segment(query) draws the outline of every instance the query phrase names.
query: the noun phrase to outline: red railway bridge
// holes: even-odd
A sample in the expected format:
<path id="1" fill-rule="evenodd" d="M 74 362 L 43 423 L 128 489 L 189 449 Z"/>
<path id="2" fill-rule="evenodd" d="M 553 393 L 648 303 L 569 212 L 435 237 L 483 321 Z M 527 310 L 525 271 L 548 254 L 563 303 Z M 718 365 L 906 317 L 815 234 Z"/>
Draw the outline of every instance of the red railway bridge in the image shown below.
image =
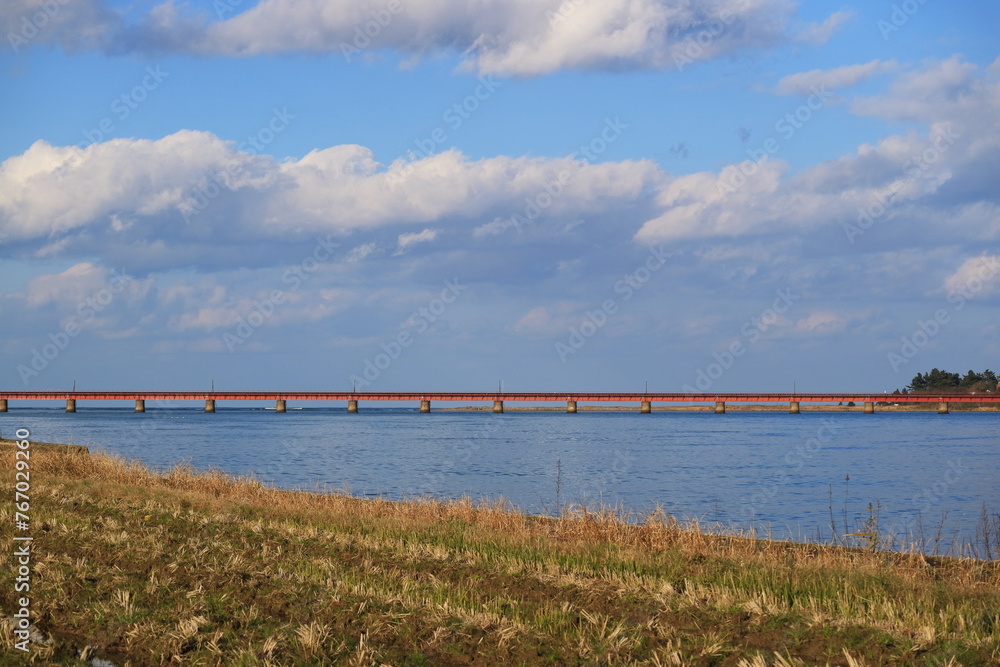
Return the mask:
<path id="1" fill-rule="evenodd" d="M 863 412 L 874 414 L 876 403 L 908 403 L 937 404 L 938 413 L 947 414 L 951 403 L 988 403 L 1000 405 L 1000 394 L 958 394 L 952 393 L 928 394 L 801 393 L 647 393 L 595 392 L 281 392 L 225 392 L 85 391 L 0 391 L 0 412 L 8 412 L 10 400 L 65 400 L 66 412 L 76 412 L 77 402 L 89 400 L 111 400 L 134 401 L 135 412 L 146 412 L 146 401 L 204 401 L 205 412 L 216 412 L 216 401 L 274 401 L 276 413 L 285 413 L 289 401 L 313 401 L 346 402 L 348 412 L 357 413 L 360 401 L 419 401 L 421 413 L 430 412 L 432 402 L 492 402 L 493 413 L 503 413 L 505 402 L 566 402 L 566 413 L 577 413 L 579 403 L 635 403 L 642 414 L 652 412 L 652 403 L 714 403 L 714 413 L 725 414 L 727 403 L 787 403 L 791 414 L 799 414 L 801 403 L 861 403 Z"/>

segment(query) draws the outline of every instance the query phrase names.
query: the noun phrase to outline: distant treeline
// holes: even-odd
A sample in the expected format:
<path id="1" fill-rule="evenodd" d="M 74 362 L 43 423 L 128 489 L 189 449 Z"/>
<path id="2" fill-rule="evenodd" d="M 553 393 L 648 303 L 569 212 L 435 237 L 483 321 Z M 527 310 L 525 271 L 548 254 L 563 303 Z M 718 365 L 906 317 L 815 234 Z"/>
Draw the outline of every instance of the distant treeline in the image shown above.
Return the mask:
<path id="1" fill-rule="evenodd" d="M 935 368 L 927 373 L 918 373 L 907 387 L 893 393 L 912 393 L 939 392 L 946 391 L 950 393 L 992 393 L 998 391 L 1000 382 L 996 374 L 988 369 L 980 373 L 970 370 L 963 376 L 958 373 L 953 373 Z"/>

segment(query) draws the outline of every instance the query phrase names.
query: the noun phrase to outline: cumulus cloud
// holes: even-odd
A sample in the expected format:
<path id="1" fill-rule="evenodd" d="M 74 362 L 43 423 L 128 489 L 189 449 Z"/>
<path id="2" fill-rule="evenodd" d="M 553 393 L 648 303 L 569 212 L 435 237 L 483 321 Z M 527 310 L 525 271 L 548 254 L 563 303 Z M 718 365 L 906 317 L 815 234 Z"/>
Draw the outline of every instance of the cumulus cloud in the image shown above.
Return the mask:
<path id="1" fill-rule="evenodd" d="M 58 26 L 38 39 L 74 48 L 100 48 L 106 51 L 174 52 L 234 56 L 295 52 L 341 53 L 349 60 L 382 48 L 410 56 L 447 52 L 458 53 L 467 65 L 483 72 L 530 77 L 564 69 L 667 69 L 683 62 L 719 57 L 747 47 L 769 47 L 793 41 L 823 42 L 850 17 L 850 12 L 838 11 L 820 23 L 802 26 L 795 19 L 795 3 L 787 0 L 497 0 L 487 4 L 453 0 L 362 0 L 264 0 L 238 14 L 223 2 L 214 15 L 195 12 L 170 0 L 135 18 L 101 9 L 93 0 L 68 0 Z M 43 6 L 43 0 L 17 0 L 0 14 L 3 25 L 14 26 L 24 14 Z"/>
<path id="2" fill-rule="evenodd" d="M 513 216 L 554 182 L 561 187 L 539 224 L 600 214 L 641 198 L 664 177 L 658 166 L 648 160 L 593 164 L 570 158 L 496 157 L 472 161 L 454 150 L 410 162 L 401 159 L 383 166 L 365 146 L 346 145 L 313 151 L 300 159 L 280 162 L 271 157 L 247 153 L 207 132 L 182 131 L 155 141 L 117 139 L 80 149 L 37 142 L 26 151 L 0 164 L 0 230 L 22 254 L 55 257 L 117 252 L 146 266 L 162 268 L 212 262 L 219 266 L 283 261 L 258 241 L 273 239 L 304 243 L 321 236 L 397 228 L 395 243 L 400 251 L 437 238 L 446 222 L 467 234 L 471 222 Z M 361 259 L 376 251 L 367 238 L 351 257 Z"/>
<path id="3" fill-rule="evenodd" d="M 953 160 L 962 158 L 962 148 L 955 148 L 953 156 L 939 150 L 939 160 L 923 163 L 920 157 L 937 143 L 947 148 L 948 128 L 940 128 L 939 133 L 892 136 L 875 145 L 863 145 L 852 155 L 824 162 L 791 175 L 785 164 L 778 160 L 727 166 L 717 173 L 705 172 L 679 177 L 661 189 L 658 200 L 664 212 L 645 223 L 636 235 L 637 240 L 651 244 L 669 240 L 770 234 L 780 232 L 808 233 L 833 224 L 856 221 L 859 211 L 870 210 L 882 222 L 911 214 L 913 206 L 933 196 L 953 175 Z"/>
<path id="4" fill-rule="evenodd" d="M 887 136 L 876 144 L 863 144 L 855 152 L 792 173 L 776 156 L 676 178 L 660 187 L 657 202 L 662 211 L 644 224 L 635 237 L 646 244 L 671 240 L 820 231 L 825 228 L 842 228 L 851 243 L 874 226 L 903 220 L 908 226 L 908 238 L 930 244 L 942 234 L 941 219 L 949 219 L 948 232 L 952 239 L 981 240 L 996 237 L 997 190 L 986 175 L 1000 172 L 1000 67 L 995 63 L 984 70 L 955 59 L 931 63 L 900 76 L 884 95 L 854 101 L 855 113 L 875 114 L 892 119 L 922 120 L 927 129 Z M 870 63 L 859 70 L 821 72 L 787 84 L 789 90 L 824 78 L 849 83 L 886 65 Z M 797 132 L 810 131 L 806 123 Z"/>
<path id="5" fill-rule="evenodd" d="M 122 224 L 122 215 L 151 219 L 171 211 L 193 213 L 210 182 L 226 182 L 231 189 L 259 188 L 277 176 L 272 160 L 234 151 L 231 145 L 208 133 L 181 131 L 157 141 L 120 139 L 90 145 L 84 150 L 74 147 L 57 147 L 40 140 L 21 155 L 10 158 L 0 165 L 0 218 L 4 229 L 13 239 L 60 235 L 98 222 L 116 233 L 131 231 L 135 223 Z"/>
<path id="6" fill-rule="evenodd" d="M 703 172 L 678 177 L 660 189 L 657 199 L 661 214 L 645 223 L 636 235 L 637 240 L 651 244 L 671 240 L 725 236 L 736 236 L 766 231 L 785 222 L 776 218 L 781 202 L 776 202 L 786 168 L 779 161 L 767 161 L 756 167 L 750 177 L 743 175 L 739 165 L 730 165 L 717 173 Z M 739 183 L 740 187 L 733 187 L 733 183 Z"/>

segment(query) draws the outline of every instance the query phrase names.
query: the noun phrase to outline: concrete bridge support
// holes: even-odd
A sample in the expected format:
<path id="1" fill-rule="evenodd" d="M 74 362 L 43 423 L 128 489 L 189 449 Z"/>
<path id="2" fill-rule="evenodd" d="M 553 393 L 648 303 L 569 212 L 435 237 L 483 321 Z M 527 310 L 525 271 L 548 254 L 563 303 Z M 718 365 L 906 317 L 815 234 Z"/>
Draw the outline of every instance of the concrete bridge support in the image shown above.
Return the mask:
<path id="1" fill-rule="evenodd" d="M 725 401 L 716 401 L 714 410 L 715 414 L 725 414 L 726 410 Z"/>
<path id="2" fill-rule="evenodd" d="M 139 413 L 145 413 L 145 400 L 140 398 L 136 398 L 135 403 L 134 412 Z"/>
<path id="3" fill-rule="evenodd" d="M 949 414 L 949 404 L 946 402 L 940 402 L 938 406 L 938 414 Z"/>
<path id="4" fill-rule="evenodd" d="M 286 399 L 276 399 L 276 407 L 275 409 L 276 413 L 287 413 L 287 406 Z"/>
<path id="5" fill-rule="evenodd" d="M 494 400 L 493 410 L 492 408 L 493 413 L 500 414 L 504 413 L 504 406 L 502 400 Z"/>
<path id="6" fill-rule="evenodd" d="M 642 401 L 640 411 L 641 414 L 651 414 L 651 401 Z"/>
<path id="7" fill-rule="evenodd" d="M 790 401 L 790 407 L 789 414 L 800 414 L 800 401 Z"/>
<path id="8" fill-rule="evenodd" d="M 870 401 L 865 402 L 863 410 L 864 414 L 875 414 L 875 409 L 874 402 Z"/>
<path id="9" fill-rule="evenodd" d="M 66 401 L 66 413 L 76 413 L 76 399 L 68 398 Z"/>
<path id="10" fill-rule="evenodd" d="M 566 413 L 574 414 L 578 412 L 577 401 L 571 400 L 567 400 L 567 406 Z"/>
<path id="11" fill-rule="evenodd" d="M 216 413 L 216 408 L 215 399 L 206 399 L 205 408 L 205 413 Z"/>
<path id="12" fill-rule="evenodd" d="M 420 413 L 431 413 L 431 402 L 428 400 L 421 400 L 420 405 Z"/>
<path id="13" fill-rule="evenodd" d="M 8 399 L 4 398 L 0 400 L 0 412 L 8 412 Z"/>
<path id="14" fill-rule="evenodd" d="M 348 413 L 354 414 L 358 413 L 358 401 L 355 399 L 348 399 L 348 405 L 347 409 Z"/>

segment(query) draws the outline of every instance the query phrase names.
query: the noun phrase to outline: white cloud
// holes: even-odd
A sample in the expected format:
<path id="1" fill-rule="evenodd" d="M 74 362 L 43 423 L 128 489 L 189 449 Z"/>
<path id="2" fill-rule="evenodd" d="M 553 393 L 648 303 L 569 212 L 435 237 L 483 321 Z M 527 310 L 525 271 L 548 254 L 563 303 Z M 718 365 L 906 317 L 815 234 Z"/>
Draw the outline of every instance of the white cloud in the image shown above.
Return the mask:
<path id="1" fill-rule="evenodd" d="M 510 330 L 516 335 L 531 338 L 546 338 L 567 334 L 571 326 L 579 325 L 581 318 L 579 311 L 585 304 L 567 301 L 558 301 L 550 305 L 535 307 L 523 315 L 510 326 Z"/>
<path id="2" fill-rule="evenodd" d="M 1000 293 L 1000 256 L 986 254 L 965 260 L 957 270 L 946 278 L 943 285 L 944 291 L 961 294 L 968 298 L 979 296 L 988 296 Z"/>
<path id="3" fill-rule="evenodd" d="M 886 94 L 856 100 L 851 111 L 860 115 L 871 115 L 894 120 L 932 123 L 947 119 L 971 124 L 985 130 L 984 123 L 994 128 L 1000 125 L 998 114 L 984 114 L 984 110 L 995 110 L 1000 104 L 997 91 L 1000 80 L 1000 57 L 982 73 L 977 65 L 963 61 L 957 55 L 946 60 L 925 62 L 924 67 L 906 73 L 893 82 Z"/>
<path id="4" fill-rule="evenodd" d="M 837 312 L 827 309 L 821 309 L 812 312 L 807 316 L 795 321 L 794 328 L 797 333 L 814 334 L 842 333 L 855 318 L 854 314 Z"/>
<path id="5" fill-rule="evenodd" d="M 75 308 L 76 304 L 85 304 L 87 297 L 91 297 L 98 291 L 106 287 L 109 271 L 90 262 L 81 262 L 58 274 L 44 274 L 33 279 L 26 285 L 25 293 L 28 307 L 40 307 L 51 303 L 55 303 Z"/>
<path id="6" fill-rule="evenodd" d="M 952 161 L 960 158 L 961 149 L 922 170 L 914 168 L 913 160 L 934 144 L 934 135 L 913 135 L 890 137 L 876 146 L 861 146 L 856 154 L 822 163 L 790 176 L 784 162 L 770 160 L 755 166 L 750 162 L 726 167 L 717 173 L 703 173 L 680 177 L 661 189 L 658 202 L 664 210 L 659 216 L 646 222 L 635 236 L 638 241 L 650 244 L 679 239 L 743 236 L 781 232 L 804 233 L 847 222 L 855 224 L 859 211 L 879 206 L 881 223 L 912 213 L 912 206 L 936 193 L 952 176 Z M 754 173 L 744 176 L 752 167 Z"/>
<path id="7" fill-rule="evenodd" d="M 264 273 L 253 278 L 255 284 L 251 287 L 237 284 L 226 290 L 215 281 L 236 282 L 240 278 L 232 274 L 219 274 L 203 279 L 197 284 L 187 284 L 181 303 L 167 295 L 157 305 L 158 309 L 167 319 L 167 326 L 174 332 L 218 332 L 229 329 L 232 334 L 241 323 L 254 322 L 252 329 L 279 327 L 290 323 L 313 322 L 325 319 L 342 311 L 353 302 L 352 294 L 343 289 L 323 287 L 319 283 L 314 290 L 301 289 L 296 291 L 278 289 L 279 280 L 269 285 Z"/>
<path id="8" fill-rule="evenodd" d="M 293 51 L 339 52 L 353 48 L 385 48 L 416 55 L 442 50 L 458 50 L 481 72 L 532 76 L 569 68 L 672 68 L 674 53 L 681 53 L 686 39 L 706 30 L 714 31 L 708 50 L 714 56 L 748 45 L 770 44 L 784 41 L 783 23 L 787 23 L 794 6 L 782 0 L 756 0 L 739 6 L 711 0 L 694 3 L 666 0 L 502 0 L 485 5 L 455 0 L 412 0 L 402 3 L 399 13 L 387 13 L 385 3 L 314 0 L 267 0 L 229 20 L 209 27 L 191 48 L 205 52 L 239 55 Z M 370 41 L 364 35 L 365 25 L 374 20 Z"/>
<path id="9" fill-rule="evenodd" d="M 38 140 L 24 153 L 0 163 L 0 223 L 13 239 L 58 235 L 86 226 L 102 226 L 120 233 L 135 225 L 135 216 L 149 218 L 169 212 L 193 211 L 199 190 L 209 179 L 225 177 L 234 189 L 262 186 L 256 172 L 273 161 L 234 151 L 231 145 L 208 133 L 183 130 L 156 141 L 120 139 L 90 145 L 82 151 L 75 147 L 57 147 Z M 123 214 L 131 220 L 128 226 L 120 224 Z M 275 172 L 273 168 L 263 176 L 265 180 Z"/>
<path id="10" fill-rule="evenodd" d="M 252 311 L 254 307 L 250 302 L 223 307 L 207 307 L 182 313 L 171 321 L 171 328 L 177 331 L 185 331 L 193 329 L 211 330 L 224 327 L 230 327 L 236 325 L 245 314 Z M 239 308 L 240 304 L 246 308 Z"/>
<path id="11" fill-rule="evenodd" d="M 520 335 L 535 335 L 539 334 L 546 335 L 553 333 L 551 323 L 552 317 L 547 307 L 540 306 L 531 310 L 516 321 L 511 328 L 514 332 Z"/>
<path id="12" fill-rule="evenodd" d="M 776 89 L 779 94 L 786 95 L 811 95 L 817 90 L 827 89 L 832 90 L 838 90 L 852 87 L 865 80 L 877 75 L 897 69 L 899 64 L 894 60 L 890 61 L 881 61 L 876 59 L 867 63 L 840 67 L 824 70 L 818 69 L 794 74 L 784 77 L 778 81 Z"/>
<path id="13" fill-rule="evenodd" d="M 501 0 L 485 5 L 455 0 L 412 0 L 400 4 L 402 10 L 387 17 L 384 4 L 318 0 L 267 0 L 221 24 L 211 25 L 193 48 L 204 52 L 237 55 L 305 50 L 350 52 L 350 48 L 384 48 L 415 55 L 455 49 L 465 57 L 468 64 L 486 73 L 532 76 L 564 69 L 660 69 L 676 67 L 678 58 L 709 59 L 747 47 L 768 47 L 800 38 L 793 33 L 795 3 L 784 0 L 749 0 L 739 3 L 716 0 Z M 824 41 L 850 14 L 838 11 L 819 25 L 806 26 L 801 37 L 811 41 Z M 372 27 L 370 42 L 356 36 L 380 17 L 385 26 Z"/>
<path id="14" fill-rule="evenodd" d="M 347 255 L 347 261 L 352 262 L 361 261 L 370 256 L 377 250 L 377 244 L 373 242 L 354 247 Z"/>
<path id="15" fill-rule="evenodd" d="M 864 223 L 862 230 L 897 222 L 906 225 L 909 243 L 936 244 L 945 230 L 940 221 L 947 218 L 949 242 L 959 239 L 991 239 L 997 234 L 995 175 L 1000 171 L 1000 70 L 996 64 L 985 71 L 953 60 L 928 64 L 918 72 L 907 72 L 889 87 L 887 95 L 855 102 L 854 110 L 894 118 L 919 118 L 928 129 L 887 136 L 875 145 L 863 144 L 854 153 L 790 173 L 774 155 L 759 163 L 748 161 L 719 170 L 678 177 L 660 187 L 657 202 L 662 212 L 647 221 L 635 236 L 638 241 L 651 244 L 670 240 L 786 233 L 816 232 Z M 835 78 L 850 82 L 860 73 L 837 71 Z M 808 124 L 797 131 L 809 132 Z"/>
<path id="16" fill-rule="evenodd" d="M 455 0 L 264 0 L 236 15 L 223 10 L 217 22 L 206 12 L 198 13 L 170 0 L 135 20 L 101 7 L 92 0 L 67 0 L 57 27 L 40 36 L 38 41 L 59 43 L 68 48 L 98 48 L 110 52 L 135 51 L 154 53 L 184 52 L 205 55 L 245 56 L 293 52 L 328 52 L 342 54 L 351 61 L 385 48 L 414 58 L 439 52 L 458 52 L 469 66 L 486 73 L 533 76 L 565 69 L 666 69 L 675 67 L 679 59 L 701 60 L 719 57 L 748 47 L 765 48 L 793 41 L 825 42 L 852 14 L 840 10 L 819 23 L 803 26 L 795 18 L 795 3 L 788 0 L 586 0 L 495 0 L 487 4 Z M 25 13 L 43 5 L 43 0 L 17 0 L 0 13 L 0 25 L 16 26 Z M 233 5 L 218 3 L 224 10 Z"/>
<path id="17" fill-rule="evenodd" d="M 425 229 L 420 232 L 414 233 L 406 233 L 399 236 L 397 240 L 397 255 L 401 254 L 415 244 L 432 242 L 438 238 L 440 230 L 432 229 Z"/>
<path id="18" fill-rule="evenodd" d="M 5 43 L 4 47 L 19 52 L 36 43 L 58 43 L 68 50 L 91 49 L 103 49 L 109 46 L 120 25 L 119 17 L 96 0 L 5 0 L 0 5 L 0 35 Z"/>
<path id="19" fill-rule="evenodd" d="M 50 304 L 73 316 L 81 316 L 88 321 L 92 321 L 96 315 L 112 308 L 117 309 L 145 298 L 152 286 L 149 280 L 138 280 L 124 272 L 103 267 L 91 262 L 81 262 L 59 273 L 37 275 L 26 284 L 23 296 L 25 305 L 31 308 L 39 308 Z"/>
<path id="20" fill-rule="evenodd" d="M 728 166 L 718 173 L 702 172 L 677 178 L 660 189 L 657 202 L 663 211 L 659 216 L 645 223 L 636 235 L 637 240 L 650 244 L 669 240 L 742 235 L 769 231 L 786 225 L 787 221 L 776 218 L 776 206 L 781 205 L 780 194 L 785 167 L 777 161 L 768 161 L 758 166 L 751 176 L 740 181 L 741 174 L 739 165 Z M 743 182 L 742 186 L 732 191 L 727 190 L 733 182 Z"/>
<path id="21" fill-rule="evenodd" d="M 844 24 L 855 16 L 855 12 L 846 9 L 835 12 L 821 22 L 808 25 L 797 37 L 802 41 L 809 42 L 815 44 L 825 44 L 832 36 L 835 32 L 841 28 Z"/>
<path id="22" fill-rule="evenodd" d="M 254 252 L 267 262 L 265 248 L 241 252 L 239 245 L 258 240 L 306 241 L 325 234 L 341 235 L 387 227 L 404 227 L 397 233 L 400 250 L 442 233 L 441 222 L 446 220 L 468 234 L 467 223 L 493 217 L 510 218 L 554 181 L 564 181 L 561 193 L 546 211 L 547 219 L 573 219 L 615 209 L 640 197 L 664 177 L 658 166 L 649 161 L 592 164 L 567 158 L 497 157 L 471 161 L 455 150 L 407 163 L 401 160 L 383 167 L 368 148 L 350 145 L 312 151 L 301 159 L 279 162 L 271 157 L 251 155 L 209 133 L 182 131 L 155 141 L 120 139 L 92 145 L 83 151 L 36 142 L 26 152 L 0 163 L 0 231 L 34 248 L 34 255 L 114 254 L 157 267 L 248 262 Z M 367 239 L 353 254 L 355 259 L 370 255 L 376 248 Z M 415 237 L 404 229 L 418 226 Z"/>
<path id="23" fill-rule="evenodd" d="M 500 235 L 512 229 L 516 229 L 518 225 L 510 218 L 504 219 L 498 217 L 491 222 L 480 225 L 473 230 L 473 236 L 476 238 L 481 238 Z"/>
<path id="24" fill-rule="evenodd" d="M 97 337 L 107 340 L 115 340 L 133 337 L 138 332 L 136 312 L 148 305 L 148 299 L 155 286 L 149 278 L 137 279 L 124 272 L 107 268 L 91 262 L 80 262 L 61 272 L 37 275 L 26 283 L 23 292 L 4 295 L 5 305 L 19 314 L 8 313 L 11 319 L 23 322 L 42 321 L 50 333 L 60 330 L 72 338 L 82 331 L 93 331 Z"/>
<path id="25" fill-rule="evenodd" d="M 686 240 L 739 238 L 741 248 L 754 241 L 787 255 L 812 239 L 837 253 L 861 250 L 883 230 L 906 228 L 904 247 L 950 244 L 982 244 L 1000 235 L 996 187 L 989 176 L 1000 171 L 1000 143 L 995 135 L 976 129 L 1000 115 L 998 68 L 970 73 L 952 63 L 929 63 L 922 72 L 903 74 L 882 103 L 889 105 L 911 98 L 914 87 L 936 96 L 927 79 L 948 87 L 956 80 L 939 72 L 966 72 L 960 88 L 974 93 L 942 107 L 942 120 L 929 122 L 926 131 L 908 131 L 794 173 L 774 155 L 760 165 L 749 163 L 672 178 L 651 161 L 589 163 L 568 158 L 498 157 L 470 160 L 456 150 L 384 166 L 367 147 L 348 145 L 316 150 L 297 160 L 251 155 L 209 133 L 183 131 L 156 141 L 120 139 L 94 145 L 81 152 L 40 142 L 0 165 L 0 233 L 7 233 L 21 256 L 98 259 L 106 265 L 144 266 L 156 271 L 174 268 L 282 267 L 302 262 L 320 237 L 342 244 L 317 272 L 350 280 L 375 270 L 359 259 L 407 251 L 410 271 L 438 270 L 442 261 L 468 275 L 490 275 L 506 261 L 534 267 L 526 282 L 552 275 L 557 267 L 573 267 L 587 249 L 634 238 L 644 244 Z M 174 326 L 218 326 L 246 310 L 235 295 L 201 290 L 187 297 L 174 285 L 164 295 Z M 705 251 L 698 254 L 707 262 L 731 264 L 725 270 L 745 281 L 759 275 L 774 254 L 742 257 Z M 852 249 L 841 229 L 879 201 L 888 203 L 869 236 Z M 525 214 L 525 205 L 555 181 L 563 182 L 560 195 L 546 199 L 547 207 L 521 227 L 513 230 L 512 216 Z M 323 312 L 318 303 L 309 302 L 294 317 Z M 426 257 L 446 239 L 449 253 Z M 205 198 L 206 184 L 216 183 L 214 197 Z M 940 143 L 946 131 L 957 138 Z"/>

